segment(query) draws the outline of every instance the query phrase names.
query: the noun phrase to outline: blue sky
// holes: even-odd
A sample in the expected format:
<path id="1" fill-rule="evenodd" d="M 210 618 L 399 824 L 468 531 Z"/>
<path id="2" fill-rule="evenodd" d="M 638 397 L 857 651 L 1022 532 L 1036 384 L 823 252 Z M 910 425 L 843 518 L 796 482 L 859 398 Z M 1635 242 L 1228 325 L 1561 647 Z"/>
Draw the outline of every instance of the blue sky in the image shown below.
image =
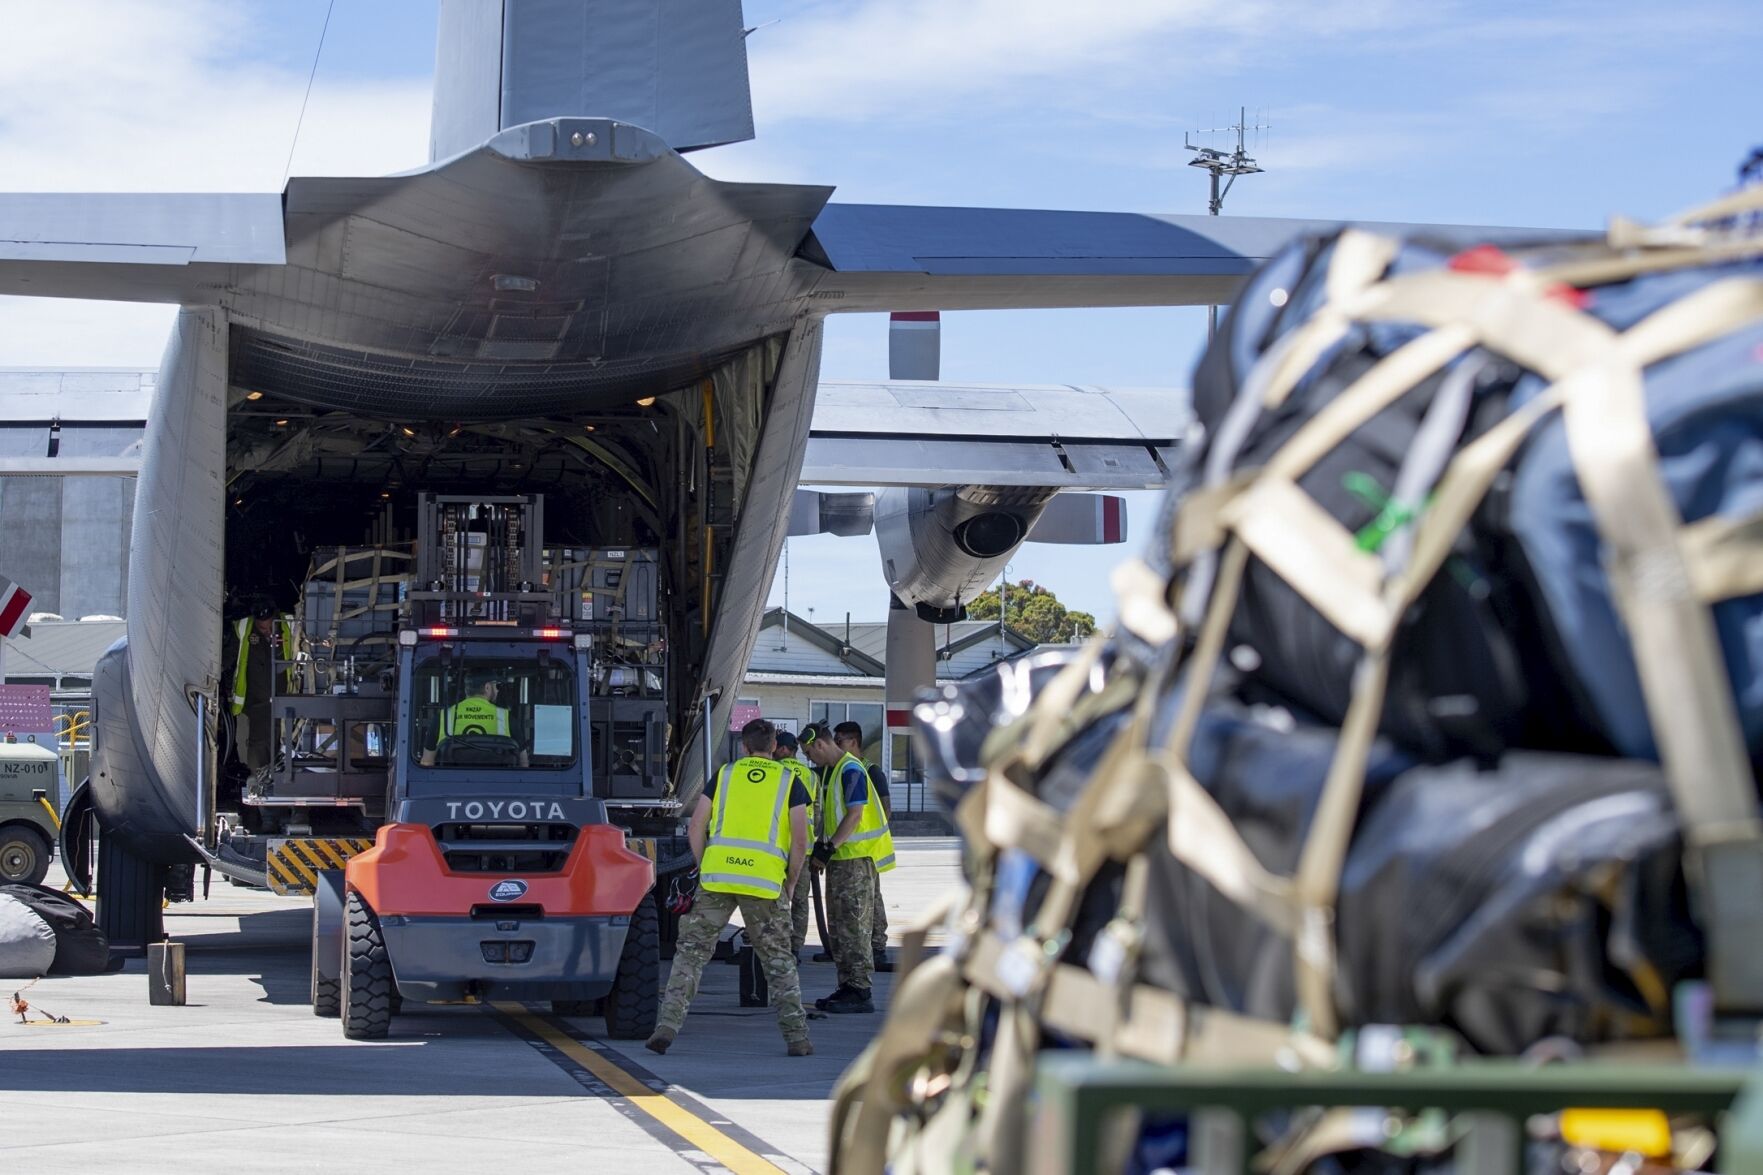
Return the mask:
<path id="1" fill-rule="evenodd" d="M 1658 217 L 1726 186 L 1742 153 L 1761 141 L 1763 23 L 1743 1 L 1517 3 L 1164 0 L 746 0 L 759 139 L 694 157 L 719 178 L 833 183 L 838 200 L 1202 212 L 1205 177 L 1184 165 L 1183 130 L 1226 124 L 1241 103 L 1273 125 L 1255 146 L 1269 173 L 1244 179 L 1230 195 L 1229 213 L 1587 227 L 1614 213 Z M 278 188 L 326 8 L 324 0 L 14 1 L 0 7 L 0 189 L 272 190 Z M 417 166 L 425 157 L 434 0 L 337 0 L 293 162 L 296 174 L 370 174 Z M 943 376 L 952 380 L 1183 387 L 1204 336 L 1203 310 L 1158 309 L 945 315 Z M 170 314 L 163 308 L 0 300 L 0 364 L 156 364 Z M 792 540 L 790 605 L 819 619 L 881 617 L 887 597 L 870 539 Z M 1107 569 L 1122 551 L 1024 547 L 1011 574 L 1041 579 L 1074 605 L 1110 615 Z M 831 319 L 822 372 L 829 379 L 886 375 L 886 319 L 857 316 Z M 1153 515 L 1150 494 L 1132 499 L 1135 545 Z"/>

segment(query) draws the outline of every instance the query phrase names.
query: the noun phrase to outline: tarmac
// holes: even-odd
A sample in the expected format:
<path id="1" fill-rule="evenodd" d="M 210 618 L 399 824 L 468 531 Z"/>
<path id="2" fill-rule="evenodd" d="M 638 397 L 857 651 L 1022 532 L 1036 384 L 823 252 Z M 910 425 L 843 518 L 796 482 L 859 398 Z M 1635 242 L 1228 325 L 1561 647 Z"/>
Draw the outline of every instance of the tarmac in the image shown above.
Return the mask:
<path id="1" fill-rule="evenodd" d="M 877 1014 L 811 1020 L 815 1056 L 788 1059 L 771 1009 L 740 1008 L 735 967 L 712 961 L 679 1039 L 664 1057 L 650 1053 L 638 1042 L 608 1040 L 600 1018 L 553 1018 L 546 1005 L 406 1006 L 385 1042 L 347 1042 L 337 1020 L 314 1017 L 309 1000 L 310 903 L 215 881 L 209 898 L 167 909 L 168 931 L 187 946 L 187 1004 L 151 1007 L 144 959 L 106 976 L 44 979 L 22 994 L 34 1007 L 75 1022 L 61 1027 L 0 1023 L 0 1088 L 7 1110 L 0 1136 L 0 1171 L 221 1173 L 374 1170 L 505 1172 L 817 1172 L 825 1169 L 831 1091 L 840 1074 L 878 1028 L 893 977 L 876 976 Z M 897 842 L 899 866 L 882 880 L 890 918 L 896 931 L 959 880 L 957 844 L 950 838 L 903 838 Z M 802 963 L 802 987 L 809 1000 L 837 986 L 831 964 Z"/>

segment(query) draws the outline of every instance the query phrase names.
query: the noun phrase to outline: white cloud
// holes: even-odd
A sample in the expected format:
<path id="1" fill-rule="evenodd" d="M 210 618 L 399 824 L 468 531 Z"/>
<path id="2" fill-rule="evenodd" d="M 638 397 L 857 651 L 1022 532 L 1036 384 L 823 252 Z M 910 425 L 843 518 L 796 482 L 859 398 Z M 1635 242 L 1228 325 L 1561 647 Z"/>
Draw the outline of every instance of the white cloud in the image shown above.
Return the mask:
<path id="1" fill-rule="evenodd" d="M 871 0 L 851 10 L 817 18 L 790 19 L 755 34 L 749 43 L 756 114 L 762 124 L 798 117 L 863 120 L 903 108 L 948 108 L 953 98 L 991 93 L 1016 83 L 1117 62 L 1137 42 L 1176 23 L 1202 22 L 1225 6 L 1216 0 L 1123 0 L 1080 8 L 1061 0 L 976 0 L 954 4 L 933 0 Z"/>
<path id="2" fill-rule="evenodd" d="M 1199 69 L 1213 69 L 1241 44 L 1313 33 L 1340 36 L 1360 30 L 1401 27 L 1407 10 L 1388 0 L 1316 0 L 1300 7 L 1268 0 L 1115 0 L 1087 6 L 1060 0 L 864 0 L 820 16 L 794 15 L 755 33 L 749 42 L 755 109 L 761 125 L 798 118 L 856 122 L 898 112 L 972 114 L 968 102 L 982 98 L 1012 104 L 1045 101 L 1049 95 L 1029 87 L 1053 80 L 1099 89 Z"/>
<path id="3" fill-rule="evenodd" d="M 240 57 L 249 30 L 233 6 L 198 0 L 169 5 L 132 0 L 70 5 L 41 3 L 7 8 L 0 17 L 0 174 L 5 190 L 216 190 L 279 191 L 306 88 L 306 75 Z M 426 83 L 334 82 L 320 75 L 301 127 L 294 169 L 303 174 L 375 174 L 414 166 L 426 160 L 429 89 Z"/>
<path id="4" fill-rule="evenodd" d="M 181 0 L 176 4 L 110 0 L 64 4 L 45 1 L 0 8 L 0 189 L 15 191 L 279 191 L 307 83 L 307 76 L 242 58 L 247 38 L 263 31 L 247 27 L 237 7 L 208 0 Z M 430 87 L 426 82 L 328 82 L 321 73 L 311 95 L 292 165 L 296 175 L 372 175 L 407 169 L 426 161 Z M 0 298 L 0 364 L 156 366 L 174 310 L 166 307 Z"/>
<path id="5" fill-rule="evenodd" d="M 693 152 L 687 156 L 688 161 L 705 175 L 722 181 L 758 183 L 828 183 L 827 177 L 813 175 L 802 152 L 779 140 L 760 137 L 754 140 Z"/>

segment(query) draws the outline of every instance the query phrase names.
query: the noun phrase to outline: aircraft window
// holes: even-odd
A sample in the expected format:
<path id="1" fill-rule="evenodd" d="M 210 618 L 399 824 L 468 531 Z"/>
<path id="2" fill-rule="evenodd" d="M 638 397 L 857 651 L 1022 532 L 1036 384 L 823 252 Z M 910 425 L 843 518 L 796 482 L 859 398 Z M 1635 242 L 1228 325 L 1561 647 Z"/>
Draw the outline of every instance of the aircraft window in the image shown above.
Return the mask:
<path id="1" fill-rule="evenodd" d="M 418 664 L 414 677 L 412 754 L 421 765 L 444 768 L 564 768 L 576 761 L 575 678 L 568 658 L 533 657 L 445 656 L 437 654 Z"/>

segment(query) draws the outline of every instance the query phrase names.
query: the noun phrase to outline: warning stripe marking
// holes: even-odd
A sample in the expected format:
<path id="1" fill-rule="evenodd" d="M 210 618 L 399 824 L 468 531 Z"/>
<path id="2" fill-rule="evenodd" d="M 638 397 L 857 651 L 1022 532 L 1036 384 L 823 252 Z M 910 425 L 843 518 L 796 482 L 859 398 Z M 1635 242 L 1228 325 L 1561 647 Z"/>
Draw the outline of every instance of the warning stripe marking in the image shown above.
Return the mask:
<path id="1" fill-rule="evenodd" d="M 289 838 L 271 840 L 266 856 L 267 873 L 272 891 L 286 895 L 312 894 L 316 886 L 318 873 L 324 870 L 344 868 L 351 857 L 373 846 L 373 841 L 366 838 Z"/>

